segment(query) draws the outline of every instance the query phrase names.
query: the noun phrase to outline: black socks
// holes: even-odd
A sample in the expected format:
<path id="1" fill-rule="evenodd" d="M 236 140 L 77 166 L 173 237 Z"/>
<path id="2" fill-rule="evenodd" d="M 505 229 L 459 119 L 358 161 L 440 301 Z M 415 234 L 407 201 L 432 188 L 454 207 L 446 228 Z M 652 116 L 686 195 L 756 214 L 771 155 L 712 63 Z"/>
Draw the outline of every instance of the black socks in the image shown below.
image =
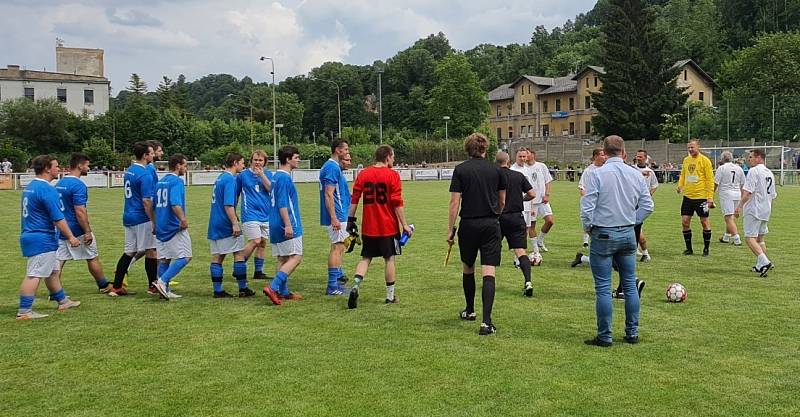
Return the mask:
<path id="1" fill-rule="evenodd" d="M 531 282 L 531 266 L 529 257 L 526 255 L 522 255 L 518 257 L 519 266 L 524 277 L 524 282 L 526 283 Z"/>
<path id="2" fill-rule="evenodd" d="M 691 251 L 692 249 L 692 231 L 690 230 L 685 230 L 687 231 L 683 231 L 683 235 L 686 247 L 687 250 Z"/>
<path id="3" fill-rule="evenodd" d="M 491 276 L 483 276 L 482 299 L 482 304 L 483 310 L 482 323 L 488 324 L 492 324 L 491 316 L 493 305 L 495 293 L 495 277 Z"/>
<path id="4" fill-rule="evenodd" d="M 113 288 L 118 289 L 122 287 L 125 276 L 132 261 L 134 258 L 124 253 L 123 253 L 118 262 L 116 267 L 114 279 Z"/>
<path id="5" fill-rule="evenodd" d="M 466 303 L 466 309 L 467 313 L 474 313 L 474 299 L 476 290 L 475 277 L 474 273 L 468 274 L 464 273 L 462 276 L 464 294 Z"/>

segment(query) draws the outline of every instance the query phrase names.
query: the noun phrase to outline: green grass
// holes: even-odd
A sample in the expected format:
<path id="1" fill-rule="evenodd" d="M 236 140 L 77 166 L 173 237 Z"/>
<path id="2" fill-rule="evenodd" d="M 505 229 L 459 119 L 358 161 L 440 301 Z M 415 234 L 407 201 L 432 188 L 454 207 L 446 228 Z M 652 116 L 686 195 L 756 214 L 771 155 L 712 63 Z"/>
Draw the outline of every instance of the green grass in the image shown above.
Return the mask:
<path id="1" fill-rule="evenodd" d="M 26 267 L 16 241 L 19 231 L 19 192 L 0 193 L 0 231 L 8 240 L 0 249 L 0 416 L 321 416 L 495 416 L 518 415 L 596 416 L 787 416 L 800 414 L 798 343 L 800 335 L 800 285 L 795 274 L 800 265 L 795 252 L 800 188 L 781 188 L 767 239 L 776 268 L 763 280 L 748 271 L 754 260 L 747 248 L 715 243 L 723 224 L 718 210 L 713 211 L 714 239 L 710 258 L 680 256 L 683 246 L 679 223 L 679 198 L 668 183 L 655 195 L 656 211 L 645 225 L 654 261 L 640 265 L 639 276 L 647 281 L 641 309 L 640 345 L 616 343 L 610 350 L 585 346 L 582 341 L 595 335 L 594 292 L 589 268 L 568 268 L 581 243 L 576 183 L 555 183 L 553 203 L 556 219 L 543 265 L 534 269 L 535 299 L 521 298 L 521 278 L 506 250 L 498 276 L 494 320 L 500 330 L 496 336 L 478 337 L 476 323 L 456 319 L 463 302 L 458 254 L 443 268 L 448 194 L 445 182 L 405 183 L 408 218 L 417 231 L 398 263 L 398 305 L 383 305 L 382 262 L 375 262 L 362 288 L 359 309 L 348 311 L 345 299 L 325 297 L 327 237 L 318 223 L 318 185 L 299 185 L 305 228 L 305 259 L 289 282 L 306 300 L 274 307 L 264 298 L 212 300 L 206 234 L 210 187 L 193 187 L 188 190 L 190 228 L 194 241 L 194 258 L 173 288 L 185 298 L 168 302 L 146 296 L 143 264 L 137 264 L 129 281 L 137 296 L 115 299 L 98 294 L 83 263 L 70 262 L 63 275 L 70 296 L 83 302 L 80 308 L 59 315 L 41 287 L 35 309 L 53 316 L 34 322 L 15 322 L 18 288 Z M 91 190 L 90 213 L 107 275 L 111 275 L 122 247 L 121 190 Z M 683 304 L 665 303 L 664 290 L 671 281 L 686 285 L 689 299 Z M 622 302 L 615 301 L 614 336 L 620 342 L 624 330 Z M 227 290 L 235 290 L 229 263 L 225 264 Z M 358 257 L 348 254 L 345 267 L 350 276 Z"/>

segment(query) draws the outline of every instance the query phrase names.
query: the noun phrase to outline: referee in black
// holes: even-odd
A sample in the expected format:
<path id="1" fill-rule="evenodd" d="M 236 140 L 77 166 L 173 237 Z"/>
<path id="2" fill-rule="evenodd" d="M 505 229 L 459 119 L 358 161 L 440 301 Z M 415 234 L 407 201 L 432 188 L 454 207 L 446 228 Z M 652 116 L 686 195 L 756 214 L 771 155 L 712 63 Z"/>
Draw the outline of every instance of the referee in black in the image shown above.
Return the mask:
<path id="1" fill-rule="evenodd" d="M 461 217 L 458 230 L 458 238 L 460 255 L 463 266 L 463 288 L 467 307 L 460 313 L 460 319 L 474 321 L 477 317 L 474 309 L 475 283 L 475 261 L 480 250 L 481 271 L 483 278 L 482 296 L 483 312 L 482 320 L 478 334 L 485 335 L 496 333 L 496 329 L 491 320 L 491 315 L 495 291 L 495 270 L 501 260 L 501 232 L 498 218 L 504 207 L 507 187 L 506 178 L 500 169 L 485 159 L 489 144 L 488 139 L 483 134 L 473 133 L 464 140 L 464 148 L 470 159 L 458 165 L 454 170 L 450 186 L 451 197 L 449 205 L 449 217 L 447 241 L 451 246 L 455 238 L 455 223 L 457 215 Z"/>
<path id="2" fill-rule="evenodd" d="M 530 260 L 526 253 L 527 245 L 527 227 L 523 213 L 524 208 L 523 201 L 529 201 L 535 198 L 535 192 L 527 178 L 521 173 L 510 169 L 509 154 L 504 151 L 498 151 L 495 156 L 495 162 L 505 176 L 507 184 L 506 197 L 504 208 L 499 219 L 502 236 L 506 241 L 510 250 L 514 251 L 516 258 L 515 264 L 521 269 L 524 279 L 523 295 L 527 297 L 533 297 L 533 287 L 531 281 L 531 265 Z"/>

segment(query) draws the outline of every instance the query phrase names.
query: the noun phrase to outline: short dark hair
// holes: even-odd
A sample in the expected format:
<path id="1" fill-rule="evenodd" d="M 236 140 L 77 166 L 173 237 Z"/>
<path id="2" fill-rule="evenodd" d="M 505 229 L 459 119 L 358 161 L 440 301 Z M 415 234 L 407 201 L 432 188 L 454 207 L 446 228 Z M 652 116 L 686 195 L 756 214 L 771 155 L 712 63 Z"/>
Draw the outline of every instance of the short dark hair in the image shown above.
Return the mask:
<path id="1" fill-rule="evenodd" d="M 480 133 L 475 132 L 471 134 L 465 138 L 464 144 L 464 148 L 467 154 L 471 157 L 482 157 L 487 151 L 489 146 L 489 142 L 486 136 Z"/>
<path id="2" fill-rule="evenodd" d="M 611 135 L 604 139 L 603 150 L 607 157 L 612 157 L 621 156 L 624 150 L 624 140 L 619 136 L 615 135 Z"/>
<path id="3" fill-rule="evenodd" d="M 143 142 L 138 142 L 133 145 L 133 152 L 136 159 L 138 160 L 142 159 L 145 154 L 149 152 L 149 149 L 153 147 L 151 144 L 145 141 L 141 141 Z"/>
<path id="4" fill-rule="evenodd" d="M 387 163 L 388 159 L 394 152 L 393 148 L 389 145 L 380 145 L 376 150 L 374 156 L 374 160 L 377 162 Z"/>
<path id="5" fill-rule="evenodd" d="M 173 170 L 179 165 L 185 162 L 187 159 L 184 154 L 177 153 L 179 154 L 174 154 L 169 157 L 168 162 L 168 166 L 171 171 Z"/>
<path id="6" fill-rule="evenodd" d="M 638 153 L 641 152 L 645 154 L 647 156 L 648 154 L 646 150 L 642 149 L 638 149 L 636 152 Z"/>
<path id="7" fill-rule="evenodd" d="M 156 140 L 147 140 L 146 143 L 147 143 L 151 146 L 152 146 L 154 151 L 158 148 L 162 148 L 162 150 L 164 149 L 163 145 L 160 141 Z"/>
<path id="8" fill-rule="evenodd" d="M 284 164 L 288 163 L 288 160 L 292 158 L 295 154 L 299 155 L 299 151 L 297 147 L 292 145 L 285 145 L 279 149 L 278 154 L 278 159 L 280 164 Z"/>
<path id="9" fill-rule="evenodd" d="M 82 153 L 73 153 L 70 160 L 70 169 L 74 169 L 78 167 L 79 165 L 89 161 L 89 160 L 88 156 Z"/>
<path id="10" fill-rule="evenodd" d="M 599 156 L 602 151 L 603 153 L 603 149 L 599 148 L 594 148 L 592 154 L 592 159 L 594 159 L 598 156 Z"/>
<path id="11" fill-rule="evenodd" d="M 51 155 L 40 155 L 36 157 L 31 161 L 31 167 L 36 175 L 40 175 L 46 170 L 50 169 L 52 162 L 57 159 Z"/>
<path id="12" fill-rule="evenodd" d="M 335 138 L 331 143 L 331 153 L 333 153 L 340 147 L 346 144 L 350 145 L 349 144 L 347 140 L 340 138 Z"/>
<path id="13" fill-rule="evenodd" d="M 763 149 L 757 148 L 755 148 L 750 151 L 753 155 L 761 158 L 762 159 L 766 159 L 766 154 Z"/>
<path id="14" fill-rule="evenodd" d="M 228 168 L 233 167 L 234 164 L 239 161 L 244 159 L 243 155 L 240 155 L 242 154 L 236 152 L 232 152 L 227 154 L 224 159 L 224 166 Z"/>

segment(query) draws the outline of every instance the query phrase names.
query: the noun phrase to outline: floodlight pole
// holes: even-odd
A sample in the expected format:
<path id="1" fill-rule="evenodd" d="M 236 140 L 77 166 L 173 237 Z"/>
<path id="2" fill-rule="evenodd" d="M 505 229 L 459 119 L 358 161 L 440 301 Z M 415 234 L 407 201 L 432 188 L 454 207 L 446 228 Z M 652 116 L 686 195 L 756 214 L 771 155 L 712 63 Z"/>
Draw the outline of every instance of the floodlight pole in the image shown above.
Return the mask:
<path id="1" fill-rule="evenodd" d="M 275 77 L 274 58 L 262 56 L 260 59 L 262 61 L 269 60 L 271 64 L 272 86 L 272 101 L 273 123 L 273 160 L 275 164 L 276 170 L 278 165 L 277 157 L 276 120 L 276 107 L 275 84 Z"/>
<path id="2" fill-rule="evenodd" d="M 382 112 L 382 86 L 381 77 L 384 69 L 378 69 L 378 89 L 379 111 L 379 139 L 380 143 L 383 143 Z"/>
<path id="3" fill-rule="evenodd" d="M 445 122 L 445 137 L 446 157 L 446 162 L 450 163 L 449 162 L 449 155 L 448 126 L 448 122 L 451 118 L 448 116 L 444 116 L 443 119 Z"/>

